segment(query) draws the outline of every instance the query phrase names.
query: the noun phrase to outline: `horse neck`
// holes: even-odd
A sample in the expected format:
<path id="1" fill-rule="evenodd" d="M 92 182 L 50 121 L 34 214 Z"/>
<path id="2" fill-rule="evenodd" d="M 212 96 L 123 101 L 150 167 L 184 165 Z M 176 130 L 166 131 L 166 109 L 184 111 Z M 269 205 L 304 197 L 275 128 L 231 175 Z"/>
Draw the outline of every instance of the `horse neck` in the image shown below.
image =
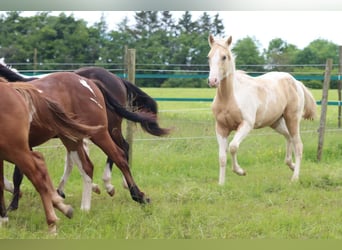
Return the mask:
<path id="1" fill-rule="evenodd" d="M 221 80 L 220 84 L 217 90 L 217 95 L 215 95 L 223 101 L 226 100 L 232 100 L 232 99 L 234 96 L 234 85 L 235 75 L 236 74 L 232 73 L 228 75 L 228 76 Z"/>

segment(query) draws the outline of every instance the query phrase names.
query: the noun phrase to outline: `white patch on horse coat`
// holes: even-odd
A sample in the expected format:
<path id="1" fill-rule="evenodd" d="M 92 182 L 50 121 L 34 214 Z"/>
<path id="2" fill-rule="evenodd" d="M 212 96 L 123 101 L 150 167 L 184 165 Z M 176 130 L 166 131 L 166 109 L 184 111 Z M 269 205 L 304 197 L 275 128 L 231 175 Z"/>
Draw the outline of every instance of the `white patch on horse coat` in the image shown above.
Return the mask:
<path id="1" fill-rule="evenodd" d="M 90 98 L 90 100 L 97 104 L 102 110 L 103 108 L 103 107 L 98 101 L 93 98 Z"/>
<path id="2" fill-rule="evenodd" d="M 110 166 L 107 162 L 106 164 L 102 178 L 103 181 L 106 189 L 108 193 L 112 193 L 114 191 L 114 187 L 111 183 L 111 173 Z"/>
<path id="3" fill-rule="evenodd" d="M 96 96 L 93 90 L 87 82 L 88 81 L 83 80 L 85 79 L 80 79 L 80 84 L 81 82 L 82 86 L 86 87 L 90 92 L 92 92 L 93 95 Z"/>
<path id="4" fill-rule="evenodd" d="M 14 192 L 14 187 L 13 183 L 11 183 L 4 175 L 4 189 L 12 193 Z"/>
<path id="5" fill-rule="evenodd" d="M 83 178 L 83 189 L 81 206 L 81 210 L 88 211 L 90 210 L 91 205 L 92 185 L 92 179 L 87 175 L 82 167 L 82 163 L 77 152 L 75 151 L 71 151 L 69 154 L 69 155 L 72 160 L 77 166 Z"/>

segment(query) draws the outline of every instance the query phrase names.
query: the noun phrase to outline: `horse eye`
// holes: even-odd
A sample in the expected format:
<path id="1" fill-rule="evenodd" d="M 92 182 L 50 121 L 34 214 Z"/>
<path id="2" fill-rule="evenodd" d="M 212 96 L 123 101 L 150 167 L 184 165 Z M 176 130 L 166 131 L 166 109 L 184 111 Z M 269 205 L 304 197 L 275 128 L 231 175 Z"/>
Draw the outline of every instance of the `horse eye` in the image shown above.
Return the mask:
<path id="1" fill-rule="evenodd" d="M 222 60 L 226 60 L 226 58 L 228 57 L 224 56 L 223 55 Z"/>

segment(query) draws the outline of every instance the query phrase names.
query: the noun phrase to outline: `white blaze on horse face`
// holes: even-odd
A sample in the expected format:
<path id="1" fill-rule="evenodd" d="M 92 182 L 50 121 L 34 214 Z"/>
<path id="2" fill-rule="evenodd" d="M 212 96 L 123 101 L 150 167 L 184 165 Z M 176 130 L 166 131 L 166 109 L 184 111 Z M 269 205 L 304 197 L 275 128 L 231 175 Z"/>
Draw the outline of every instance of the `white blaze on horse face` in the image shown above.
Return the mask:
<path id="1" fill-rule="evenodd" d="M 220 83 L 224 78 L 228 76 L 229 72 L 228 62 L 231 58 L 232 57 L 228 54 L 224 54 L 226 52 L 224 48 L 220 48 L 220 46 L 214 46 L 210 52 L 209 53 L 209 64 L 210 70 L 208 79 L 208 83 L 210 87 L 218 87 Z"/>

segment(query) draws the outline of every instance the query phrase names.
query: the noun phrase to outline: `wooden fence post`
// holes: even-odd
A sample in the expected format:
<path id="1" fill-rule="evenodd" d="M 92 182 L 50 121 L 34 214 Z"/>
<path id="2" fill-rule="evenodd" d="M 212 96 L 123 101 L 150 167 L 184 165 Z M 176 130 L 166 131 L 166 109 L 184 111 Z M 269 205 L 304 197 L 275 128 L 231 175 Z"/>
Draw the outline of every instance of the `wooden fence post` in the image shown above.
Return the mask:
<path id="1" fill-rule="evenodd" d="M 126 54 L 125 52 L 126 58 L 125 60 L 127 64 L 127 80 L 132 83 L 134 84 L 135 82 L 135 76 L 136 50 L 134 49 L 128 49 Z M 129 159 L 129 166 L 132 167 L 132 161 L 133 141 L 133 122 L 127 120 L 126 127 L 126 140 L 129 145 L 129 153 L 128 151 Z M 132 106 L 132 101 L 130 97 L 128 97 L 129 107 L 130 110 L 133 111 Z"/>
<path id="2" fill-rule="evenodd" d="M 338 81 L 338 99 L 339 103 L 338 108 L 338 128 L 341 128 L 341 109 L 342 109 L 340 104 L 341 100 L 342 78 L 341 80 L 342 70 L 342 46 L 339 46 L 339 64 Z"/>
<path id="3" fill-rule="evenodd" d="M 317 153 L 317 160 L 319 161 L 321 160 L 323 147 L 325 128 L 326 121 L 326 117 L 328 98 L 328 92 L 330 84 L 330 80 L 332 67 L 332 63 L 333 63 L 332 59 L 327 59 L 326 63 L 324 80 L 323 87 L 322 95 L 321 108 L 321 112 L 320 123 L 318 132 L 319 132 L 318 146 Z"/>

